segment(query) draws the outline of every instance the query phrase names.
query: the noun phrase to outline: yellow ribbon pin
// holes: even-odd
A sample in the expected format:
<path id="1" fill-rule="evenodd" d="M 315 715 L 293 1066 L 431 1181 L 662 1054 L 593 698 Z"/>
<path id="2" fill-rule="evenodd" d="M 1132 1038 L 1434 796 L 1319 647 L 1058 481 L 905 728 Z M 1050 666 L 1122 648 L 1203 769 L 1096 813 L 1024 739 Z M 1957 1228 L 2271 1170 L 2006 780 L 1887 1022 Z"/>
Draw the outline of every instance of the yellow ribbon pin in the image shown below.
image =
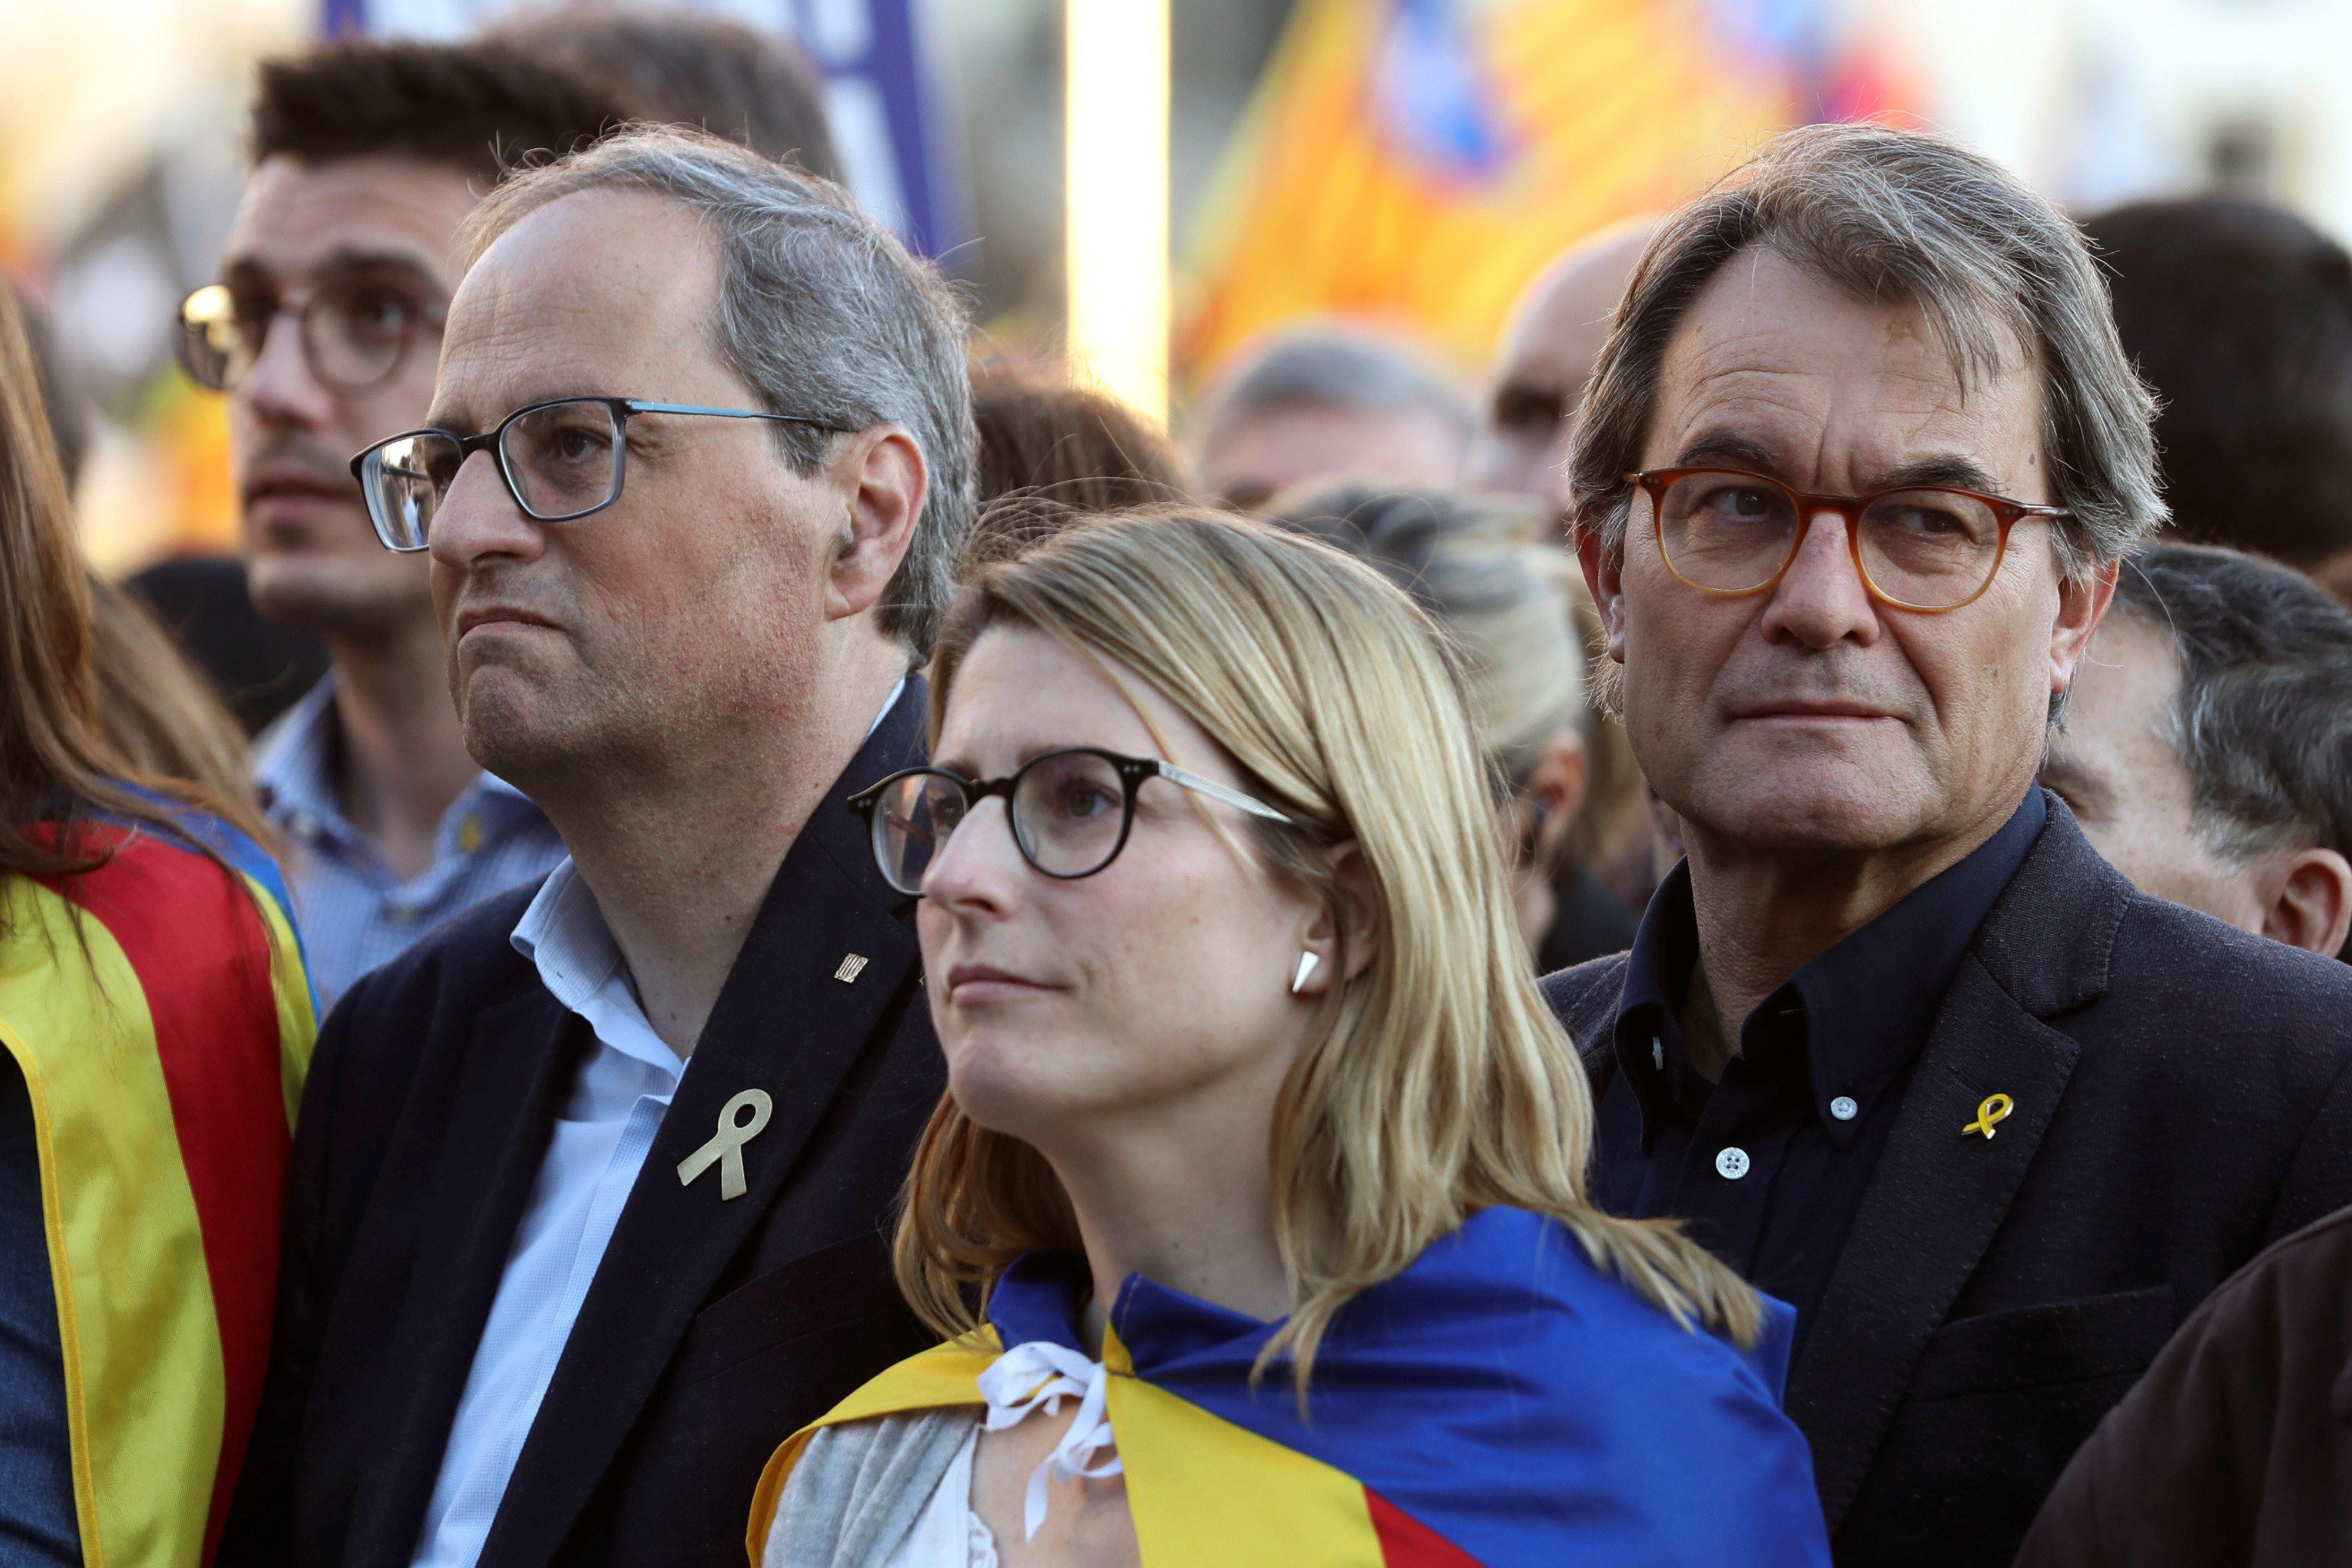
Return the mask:
<path id="1" fill-rule="evenodd" d="M 749 1190 L 741 1147 L 764 1129 L 771 1118 L 773 1104 L 767 1092 L 751 1088 L 733 1096 L 722 1109 L 715 1136 L 678 1165 L 677 1173 L 682 1185 L 689 1186 L 714 1164 L 720 1166 L 720 1195 L 723 1201 L 742 1196 Z M 739 1120 L 739 1113 L 748 1109 L 751 1113 L 748 1121 Z"/>
<path id="2" fill-rule="evenodd" d="M 1994 1136 L 1994 1125 L 2010 1115 L 2013 1108 L 2013 1102 L 2008 1094 L 1997 1092 L 1986 1098 L 1979 1105 L 1976 1120 L 1962 1128 L 1963 1135 L 1980 1131 L 1988 1141 Z"/>

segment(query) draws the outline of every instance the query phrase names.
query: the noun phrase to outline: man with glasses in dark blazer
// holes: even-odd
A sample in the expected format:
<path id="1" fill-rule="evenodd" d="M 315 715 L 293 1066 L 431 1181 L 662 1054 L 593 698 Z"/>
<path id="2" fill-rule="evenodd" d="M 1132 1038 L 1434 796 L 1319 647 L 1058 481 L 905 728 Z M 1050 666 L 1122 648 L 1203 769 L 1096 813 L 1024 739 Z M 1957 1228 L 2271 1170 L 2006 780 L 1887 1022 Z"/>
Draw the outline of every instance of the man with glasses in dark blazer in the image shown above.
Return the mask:
<path id="1" fill-rule="evenodd" d="M 944 284 L 831 185 L 696 132 L 638 130 L 508 180 L 468 220 L 433 406 L 422 427 L 373 445 L 352 465 L 382 542 L 428 557 L 452 692 L 471 754 L 542 806 L 570 854 L 542 885 L 488 904 L 357 984 L 325 1027 L 300 1119 L 272 1377 L 223 1561 L 359 1566 L 717 1563 L 739 1553 L 757 1476 L 772 1446 L 924 1339 L 893 1288 L 884 1229 L 914 1144 L 942 1088 L 907 901 L 881 881 L 848 797 L 924 754 L 925 690 L 911 670 L 927 649 L 972 499 L 962 315 Z"/>
<path id="2" fill-rule="evenodd" d="M 1801 1315 L 1786 1406 L 1807 1436 L 1840 1563 L 2004 1565 L 2068 1457 L 2200 1299 L 2270 1241 L 2352 1199 L 2352 971 L 2136 894 L 2034 781 L 2046 740 L 2132 541 L 2159 522 L 2147 396 L 2121 353 L 2096 270 L 2071 223 L 1989 161 L 1933 138 L 1878 127 L 1822 125 L 1790 133 L 1662 225 L 1622 304 L 1575 435 L 1571 470 L 1580 559 L 1603 619 L 1614 697 L 1649 783 L 1683 821 L 1688 855 L 1652 901 L 1631 952 L 1550 976 L 1545 989 L 1586 1057 L 1598 1098 L 1599 1196 L 1620 1213 L 1672 1218 Z"/>

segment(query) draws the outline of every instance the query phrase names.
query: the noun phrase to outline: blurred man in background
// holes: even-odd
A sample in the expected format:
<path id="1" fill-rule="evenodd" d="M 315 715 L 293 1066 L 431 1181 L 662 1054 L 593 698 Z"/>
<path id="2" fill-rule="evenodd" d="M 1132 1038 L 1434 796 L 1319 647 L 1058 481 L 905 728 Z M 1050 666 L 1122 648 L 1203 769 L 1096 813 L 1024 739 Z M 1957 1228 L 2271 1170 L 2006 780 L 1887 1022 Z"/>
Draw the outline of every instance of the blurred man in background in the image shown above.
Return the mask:
<path id="1" fill-rule="evenodd" d="M 630 118 L 698 127 L 837 183 L 845 179 L 824 110 L 824 83 L 801 49 L 781 34 L 673 6 L 652 5 L 632 8 L 590 4 L 531 12 L 490 36 L 588 80 L 625 106 Z"/>
<path id="2" fill-rule="evenodd" d="M 2185 538 L 2256 551 L 2308 570 L 2352 548 L 2352 255 L 2301 219 L 2268 205 L 2233 198 L 2205 197 L 2130 205 L 2093 218 L 2084 225 L 2108 272 L 2116 323 L 2126 353 L 2160 401 L 2156 433 L 2172 531 Z"/>
<path id="3" fill-rule="evenodd" d="M 1465 478 L 1475 488 L 1541 497 L 1564 518 L 1568 508 L 1567 461 L 1575 416 L 1630 276 L 1658 225 L 1656 217 L 1641 217 L 1613 225 L 1570 248 L 1550 263 L 1520 297 L 1503 338 L 1485 419 L 1470 449 Z"/>
<path id="4" fill-rule="evenodd" d="M 442 323 L 456 279 L 450 251 L 457 227 L 509 161 L 533 151 L 564 152 L 621 120 L 622 108 L 592 87 L 507 47 L 440 47 L 356 41 L 265 63 L 252 115 L 253 170 L 213 285 L 196 290 L 183 308 L 182 356 L 199 382 L 229 392 L 233 451 L 252 601 L 264 616 L 325 639 L 333 668 L 264 738 L 255 762 L 267 811 L 289 841 L 290 878 L 318 987 L 328 1001 L 442 920 L 487 896 L 541 877 L 562 858 L 562 844 L 538 809 L 469 758 L 449 700 L 427 575 L 420 560 L 387 554 L 373 537 L 348 463 L 361 447 L 422 423 L 432 398 Z"/>
<path id="5" fill-rule="evenodd" d="M 2194 907 L 2247 931 L 2327 956 L 2343 952 L 2352 923 L 2352 616 L 2301 574 L 2235 550 L 2167 544 L 2146 549 L 2125 563 L 2111 612 L 2094 640 L 2042 768 L 2042 781 L 2069 804 L 2094 847 L 2145 893 Z"/>
<path id="6" fill-rule="evenodd" d="M 1448 487 L 1457 482 L 1476 416 L 1461 388 L 1404 341 L 1360 325 L 1328 322 L 1293 328 L 1264 341 L 1220 376 L 1206 398 L 1192 442 L 1200 492 L 1238 510 L 1255 510 L 1283 489 L 1307 480 L 1348 476 L 1403 489 Z"/>
<path id="7" fill-rule="evenodd" d="M 1477 488 L 1537 497 L 1565 527 L 1569 506 L 1566 465 L 1576 414 L 1628 280 L 1661 221 L 1647 215 L 1615 225 L 1560 253 L 1521 295 L 1505 333 L 1482 425 L 1470 449 L 1465 477 Z M 1631 913 L 1642 907 L 1680 852 L 1664 832 L 1621 725 L 1596 711 L 1588 731 L 1591 788 L 1567 848 L 1567 860 L 1591 872 L 1591 889 L 1559 889 L 1562 898 L 1605 897 Z M 1581 641 L 1589 649 L 1599 638 L 1599 622 L 1579 578 L 1571 587 Z"/>

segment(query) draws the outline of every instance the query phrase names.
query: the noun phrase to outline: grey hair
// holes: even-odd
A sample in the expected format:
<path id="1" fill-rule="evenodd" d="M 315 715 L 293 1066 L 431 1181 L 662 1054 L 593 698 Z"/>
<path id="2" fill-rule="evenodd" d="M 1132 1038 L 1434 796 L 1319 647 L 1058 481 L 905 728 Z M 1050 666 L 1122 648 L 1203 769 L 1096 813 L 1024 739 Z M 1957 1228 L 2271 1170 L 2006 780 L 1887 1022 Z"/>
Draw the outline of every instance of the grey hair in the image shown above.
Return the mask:
<path id="1" fill-rule="evenodd" d="M 1655 412 L 1659 372 L 1668 343 L 1693 299 L 1736 255 L 1764 247 L 1864 301 L 1916 303 L 1940 338 L 1964 390 L 1998 372 L 2021 349 L 2042 381 L 2042 444 L 2053 503 L 2072 512 L 2053 532 L 2060 570 L 2075 580 L 2120 556 L 2167 517 L 2156 479 L 2152 399 L 2122 350 L 2105 285 L 2080 231 L 2066 216 L 1990 160 L 1937 136 L 1868 124 L 1818 124 L 1786 132 L 1665 221 L 1643 258 L 1617 313 L 1576 427 L 1569 472 L 1578 528 L 1594 528 L 1612 558 L 1621 552 L 1633 489 L 1622 476 L 1639 467 Z"/>
<path id="2" fill-rule="evenodd" d="M 908 550 L 877 611 L 880 629 L 925 658 L 952 589 L 952 569 L 975 506 L 975 437 L 965 359 L 968 313 L 942 276 L 862 212 L 842 187 L 697 130 L 633 126 L 576 154 L 509 175 L 468 217 L 459 241 L 467 266 L 526 215 L 574 193 L 617 188 L 663 195 L 699 216 L 718 243 L 721 280 L 710 333 L 715 350 L 769 412 L 799 415 L 836 428 L 780 423 L 771 426 L 786 458 L 803 476 L 819 469 L 839 432 L 894 423 L 908 431 L 929 470 L 929 491 Z"/>
<path id="3" fill-rule="evenodd" d="M 1320 408 L 1374 414 L 1428 414 L 1449 425 L 1465 444 L 1475 431 L 1476 411 L 1463 388 L 1405 341 L 1355 323 L 1320 321 L 1289 329 L 1263 342 L 1221 379 L 1198 423 L 1203 438 L 1212 444 L 1232 424 L 1261 414 L 1296 408 Z"/>
<path id="4" fill-rule="evenodd" d="M 1539 541 L 1548 520 L 1538 504 L 1512 497 L 1392 491 L 1341 480 L 1279 497 L 1268 510 L 1271 519 L 1361 559 L 1412 597 L 1453 640 L 1466 678 L 1471 715 L 1480 743 L 1505 781 L 1515 788 L 1524 784 L 1544 744 L 1563 728 L 1583 733 L 1591 711 L 1585 700 L 1585 666 L 1568 578 L 1574 569 L 1563 550 Z"/>
<path id="5" fill-rule="evenodd" d="M 2222 548 L 2164 543 L 2130 556 L 2119 576 L 2115 612 L 2167 635 L 2179 664 L 2180 683 L 2167 736 L 2190 777 L 2199 830 L 2216 852 L 2242 863 L 2261 854 L 2317 847 L 2352 855 L 2352 615 L 2309 579 L 2282 565 Z"/>

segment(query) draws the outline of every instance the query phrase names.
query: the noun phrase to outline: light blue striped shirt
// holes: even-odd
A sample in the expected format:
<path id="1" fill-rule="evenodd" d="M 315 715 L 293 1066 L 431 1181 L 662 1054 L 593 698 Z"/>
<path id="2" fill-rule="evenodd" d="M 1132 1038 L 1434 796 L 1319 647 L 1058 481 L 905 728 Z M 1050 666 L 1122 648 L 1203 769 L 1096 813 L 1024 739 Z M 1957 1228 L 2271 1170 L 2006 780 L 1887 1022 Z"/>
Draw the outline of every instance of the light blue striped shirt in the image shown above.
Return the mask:
<path id="1" fill-rule="evenodd" d="M 344 817 L 333 776 L 341 739 L 333 703 L 335 675 L 331 671 L 257 743 L 254 769 L 265 812 L 289 843 L 285 871 L 321 1007 L 329 1007 L 364 973 L 391 960 L 446 920 L 485 899 L 544 878 L 566 855 L 559 835 L 539 809 L 514 788 L 485 771 L 449 806 L 436 830 L 434 862 L 423 873 L 403 883 L 370 841 Z"/>

